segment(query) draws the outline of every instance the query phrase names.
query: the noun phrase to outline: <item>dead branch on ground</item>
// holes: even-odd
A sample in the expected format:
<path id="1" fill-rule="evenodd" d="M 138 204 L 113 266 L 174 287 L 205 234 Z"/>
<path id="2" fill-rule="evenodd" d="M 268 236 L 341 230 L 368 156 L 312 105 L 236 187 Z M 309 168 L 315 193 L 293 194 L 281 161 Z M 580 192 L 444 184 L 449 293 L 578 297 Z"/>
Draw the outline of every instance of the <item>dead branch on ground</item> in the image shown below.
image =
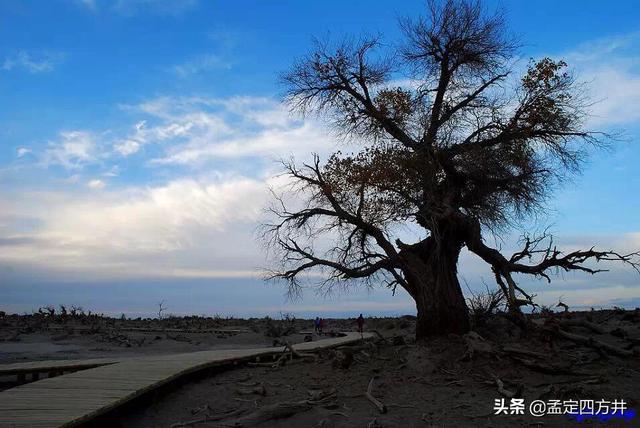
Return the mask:
<path id="1" fill-rule="evenodd" d="M 387 408 L 383 403 L 373 396 L 372 391 L 373 390 L 374 378 L 371 378 L 371 379 L 368 385 L 367 390 L 365 394 L 365 397 L 383 414 L 387 412 Z"/>

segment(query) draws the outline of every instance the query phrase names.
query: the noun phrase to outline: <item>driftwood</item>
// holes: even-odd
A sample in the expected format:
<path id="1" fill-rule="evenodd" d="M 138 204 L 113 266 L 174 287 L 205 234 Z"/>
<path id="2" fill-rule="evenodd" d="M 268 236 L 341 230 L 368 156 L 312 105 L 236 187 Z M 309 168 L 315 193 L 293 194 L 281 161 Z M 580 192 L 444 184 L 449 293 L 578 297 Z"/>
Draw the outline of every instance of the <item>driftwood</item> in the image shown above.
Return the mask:
<path id="1" fill-rule="evenodd" d="M 634 351 L 620 348 L 603 342 L 590 337 L 575 334 L 564 331 L 565 330 L 558 329 L 556 332 L 558 335 L 573 342 L 581 344 L 603 351 L 620 356 L 627 357 L 631 357 L 635 355 Z"/>
<path id="2" fill-rule="evenodd" d="M 311 359 L 317 362 L 317 355 L 315 354 L 301 353 L 294 349 L 288 341 L 284 341 L 283 344 L 285 348 L 281 355 L 274 363 L 267 365 L 273 368 L 277 368 L 282 366 L 288 362 L 286 361 L 293 362 L 294 357 L 300 359 L 298 360 Z"/>
<path id="3" fill-rule="evenodd" d="M 391 407 L 406 408 L 416 408 L 416 406 L 415 405 L 405 404 L 401 404 L 391 403 L 386 405 L 387 408 Z"/>
<path id="4" fill-rule="evenodd" d="M 266 390 L 264 386 L 262 385 L 258 385 L 254 387 L 248 387 L 238 388 L 236 391 L 237 394 L 242 395 L 258 395 L 265 396 L 266 394 Z"/>
<path id="5" fill-rule="evenodd" d="M 560 325 L 563 327 L 582 327 L 587 329 L 597 334 L 605 334 L 606 330 L 602 327 L 597 324 L 584 320 L 565 319 L 567 320 L 561 320 Z"/>
<path id="6" fill-rule="evenodd" d="M 586 385 L 607 383 L 609 380 L 601 376 L 597 377 L 591 378 L 590 379 L 578 380 L 573 379 L 565 380 L 559 380 L 548 382 L 539 383 L 532 386 L 536 387 L 540 387 L 553 385 L 566 384 L 579 384 Z"/>
<path id="7" fill-rule="evenodd" d="M 274 419 L 284 418 L 299 413 L 310 410 L 313 406 L 309 401 L 305 400 L 306 401 L 288 402 L 283 402 L 270 405 L 266 405 L 248 414 L 232 420 L 223 422 L 225 426 L 240 427 L 248 427 L 258 425 Z"/>
<path id="8" fill-rule="evenodd" d="M 243 414 L 246 410 L 239 409 L 233 411 L 217 415 L 212 415 L 208 414 L 208 413 L 201 417 L 196 419 L 180 422 L 175 423 L 170 426 L 172 428 L 181 428 L 190 427 L 199 424 L 210 422 L 214 422 L 218 421 Z"/>
<path id="9" fill-rule="evenodd" d="M 498 388 L 498 392 L 502 395 L 507 398 L 512 398 L 516 396 L 516 392 L 511 391 L 504 388 L 504 384 L 499 378 L 495 377 L 494 376 L 494 380 Z"/>
<path id="10" fill-rule="evenodd" d="M 292 356 L 302 359 L 306 358 L 309 359 L 317 360 L 317 356 L 314 354 L 305 353 L 301 353 L 295 350 L 288 341 L 284 342 L 285 349 L 289 350 Z"/>
<path id="11" fill-rule="evenodd" d="M 365 396 L 374 406 L 378 408 L 379 412 L 383 414 L 387 412 L 387 408 L 385 405 L 372 395 L 373 386 L 374 382 L 374 378 L 371 378 L 370 382 L 369 382 Z"/>
<path id="12" fill-rule="evenodd" d="M 495 355 L 492 345 L 476 332 L 470 331 L 463 336 L 464 341 L 467 349 L 464 355 L 459 359 L 462 361 L 472 360 L 475 354 Z"/>
<path id="13" fill-rule="evenodd" d="M 337 390 L 334 388 L 327 391 L 319 390 L 308 390 L 309 399 L 306 401 L 311 405 L 319 405 L 326 409 L 330 410 L 334 410 L 340 407 L 336 401 Z"/>
<path id="14" fill-rule="evenodd" d="M 374 418 L 367 424 L 367 428 L 381 428 L 382 426 L 377 420 L 377 418 Z"/>
<path id="15" fill-rule="evenodd" d="M 246 365 L 250 367 L 261 367 L 272 368 L 274 367 L 274 363 L 260 362 L 246 362 Z"/>
<path id="16" fill-rule="evenodd" d="M 200 407 L 192 408 L 190 411 L 192 415 L 196 415 L 196 414 L 204 412 L 208 412 L 212 411 L 212 410 L 208 404 L 206 404 Z"/>
<path id="17" fill-rule="evenodd" d="M 554 365 L 549 365 L 543 364 L 511 354 L 510 353 L 510 357 L 531 370 L 542 373 L 556 375 L 567 375 L 582 376 L 586 376 L 593 375 L 590 373 L 585 373 L 577 372 L 566 367 Z"/>
<path id="18" fill-rule="evenodd" d="M 272 368 L 276 368 L 281 366 L 285 364 L 288 357 L 287 353 L 285 352 L 282 353 L 282 354 L 275 363 L 272 364 Z"/>

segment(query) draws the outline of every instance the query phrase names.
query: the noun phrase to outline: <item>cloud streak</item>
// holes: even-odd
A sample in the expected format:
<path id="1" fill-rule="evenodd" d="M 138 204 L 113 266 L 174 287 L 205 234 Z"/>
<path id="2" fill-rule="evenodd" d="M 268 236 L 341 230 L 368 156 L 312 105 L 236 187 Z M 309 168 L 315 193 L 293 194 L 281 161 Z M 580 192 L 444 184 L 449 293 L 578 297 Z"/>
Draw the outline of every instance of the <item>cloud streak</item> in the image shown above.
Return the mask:
<path id="1" fill-rule="evenodd" d="M 171 68 L 171 71 L 180 78 L 186 78 L 195 75 L 209 72 L 217 70 L 230 70 L 232 67 L 232 63 L 219 55 L 215 54 L 204 54 L 193 58 L 181 64 L 176 65 Z"/>
<path id="2" fill-rule="evenodd" d="M 594 103 L 590 110 L 592 116 L 589 120 L 589 125 L 599 127 L 605 127 L 625 125 L 631 125 L 640 121 L 640 70 L 638 66 L 640 59 L 640 31 L 629 34 L 601 39 L 586 43 L 569 52 L 562 55 L 578 72 L 581 80 L 585 82 L 590 96 Z"/>
<path id="3" fill-rule="evenodd" d="M 14 54 L 6 57 L 5 58 L 0 69 L 6 72 L 13 71 L 25 71 L 31 74 L 47 73 L 52 71 L 60 64 L 64 61 L 66 55 L 59 52 L 43 52 L 37 53 L 21 50 Z"/>
<path id="4" fill-rule="evenodd" d="M 104 190 L 104 182 L 96 179 L 86 183 L 92 192 L 71 193 L 62 191 L 41 193 L 29 192 L 21 196 L 13 195 L 10 203 L 0 208 L 0 224 L 10 225 L 12 219 L 27 217 L 35 218 L 34 227 L 18 232 L 9 226 L 4 230 L 0 229 L 5 245 L 0 248 L 0 262 L 4 264 L 30 265 L 38 269 L 91 272 L 93 276 L 110 278 L 142 275 L 195 277 L 201 271 L 204 278 L 219 270 L 219 276 L 225 276 L 224 272 L 253 271 L 257 264 L 257 250 L 253 244 L 251 232 L 268 197 L 265 183 L 244 177 L 213 177 L 200 180 L 180 179 L 155 187 L 133 187 L 109 191 Z M 215 254 L 223 256 L 216 261 Z"/>

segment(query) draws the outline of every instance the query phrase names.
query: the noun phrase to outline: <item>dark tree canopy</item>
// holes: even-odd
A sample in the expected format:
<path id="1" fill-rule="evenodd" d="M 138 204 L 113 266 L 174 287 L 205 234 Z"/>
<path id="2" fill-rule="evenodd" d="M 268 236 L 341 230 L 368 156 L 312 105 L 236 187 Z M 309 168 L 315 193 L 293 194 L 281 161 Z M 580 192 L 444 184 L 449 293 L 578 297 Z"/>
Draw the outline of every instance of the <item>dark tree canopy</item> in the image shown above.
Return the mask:
<path id="1" fill-rule="evenodd" d="M 637 266 L 635 255 L 593 249 L 562 254 L 544 236 L 525 239 L 523 250 L 508 257 L 486 244 L 483 234 L 505 232 L 519 220 L 542 211 L 545 200 L 560 181 L 577 172 L 590 147 L 604 145 L 608 136 L 583 128 L 588 104 L 565 62 L 546 58 L 530 62 L 522 77 L 515 76 L 517 45 L 509 35 L 501 13 L 488 13 L 479 2 L 463 0 L 429 1 L 426 19 L 401 21 L 405 44 L 389 48 L 378 38 L 364 38 L 339 44 L 317 43 L 312 53 L 298 60 L 283 79 L 287 89 L 286 100 L 293 110 L 304 114 L 317 113 L 328 119 L 334 130 L 355 142 L 360 149 L 353 154 L 334 153 L 324 163 L 315 155 L 312 162 L 297 166 L 293 161 L 284 163 L 299 202 L 294 210 L 279 196 L 272 210 L 276 220 L 267 226 L 267 236 L 283 263 L 273 276 L 288 280 L 294 291 L 301 277 L 318 268 L 325 272 L 325 285 L 349 280 L 384 281 L 391 287 L 402 286 L 416 301 L 418 312 L 418 336 L 469 330 L 467 310 L 457 277 L 458 256 L 463 246 L 489 263 L 513 313 L 523 304 L 533 304 L 530 296 L 513 281 L 513 272 L 545 277 L 552 268 L 596 272 L 587 261 L 618 260 Z M 417 232 L 415 242 L 404 242 L 399 238 L 406 227 Z M 321 250 L 318 242 L 334 242 Z"/>

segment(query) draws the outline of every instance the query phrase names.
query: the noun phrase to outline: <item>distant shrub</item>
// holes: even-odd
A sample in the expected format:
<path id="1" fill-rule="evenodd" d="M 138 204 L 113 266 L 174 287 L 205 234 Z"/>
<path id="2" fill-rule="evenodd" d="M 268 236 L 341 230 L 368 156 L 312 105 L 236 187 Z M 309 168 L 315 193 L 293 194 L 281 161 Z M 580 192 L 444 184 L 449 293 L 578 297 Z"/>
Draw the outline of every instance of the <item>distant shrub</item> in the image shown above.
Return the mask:
<path id="1" fill-rule="evenodd" d="M 281 313 L 281 317 L 280 320 L 275 320 L 268 316 L 264 318 L 265 322 L 265 336 L 270 337 L 277 337 L 286 336 L 291 334 L 295 332 L 295 317 L 288 313 Z"/>

